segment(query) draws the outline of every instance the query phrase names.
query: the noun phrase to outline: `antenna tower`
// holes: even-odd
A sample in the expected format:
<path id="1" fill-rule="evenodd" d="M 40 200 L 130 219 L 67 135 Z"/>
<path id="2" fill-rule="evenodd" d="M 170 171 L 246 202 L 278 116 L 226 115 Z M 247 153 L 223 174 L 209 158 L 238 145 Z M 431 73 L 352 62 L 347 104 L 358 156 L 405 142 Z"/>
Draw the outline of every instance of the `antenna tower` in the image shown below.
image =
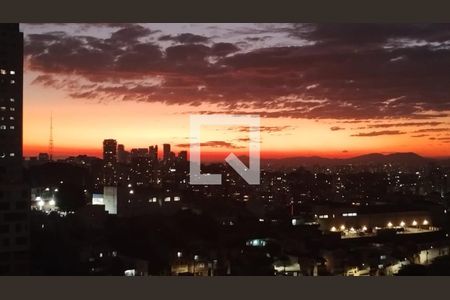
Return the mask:
<path id="1" fill-rule="evenodd" d="M 53 159 L 53 125 L 52 118 L 52 114 L 51 112 L 50 121 L 50 129 L 49 146 L 49 158 L 51 162 Z"/>

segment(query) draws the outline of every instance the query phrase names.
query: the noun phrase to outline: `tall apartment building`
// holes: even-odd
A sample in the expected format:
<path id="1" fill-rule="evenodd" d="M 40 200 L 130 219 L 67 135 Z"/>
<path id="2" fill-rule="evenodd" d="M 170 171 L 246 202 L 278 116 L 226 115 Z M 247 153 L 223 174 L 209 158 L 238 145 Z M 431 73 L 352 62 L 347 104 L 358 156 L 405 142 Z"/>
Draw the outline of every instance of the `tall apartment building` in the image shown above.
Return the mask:
<path id="1" fill-rule="evenodd" d="M 12 275 L 27 274 L 29 269 L 29 221 L 30 199 L 28 190 L 24 183 L 22 165 L 23 158 L 22 150 L 23 96 L 23 35 L 19 29 L 19 24 L 2 23 L 0 27 L 0 274 L 8 274 Z"/>

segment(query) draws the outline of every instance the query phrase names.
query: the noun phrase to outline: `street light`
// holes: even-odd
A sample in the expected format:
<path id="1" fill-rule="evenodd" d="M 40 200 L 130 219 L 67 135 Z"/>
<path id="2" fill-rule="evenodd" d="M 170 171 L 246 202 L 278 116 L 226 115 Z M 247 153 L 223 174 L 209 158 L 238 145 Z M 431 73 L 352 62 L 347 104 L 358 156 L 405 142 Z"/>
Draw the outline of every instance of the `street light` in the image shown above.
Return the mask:
<path id="1" fill-rule="evenodd" d="M 390 222 L 388 222 L 387 226 L 389 227 L 387 228 L 392 228 L 393 226 L 394 225 Z"/>
<path id="2" fill-rule="evenodd" d="M 41 210 L 44 205 L 45 204 L 43 200 L 39 200 L 38 202 L 38 206 L 39 206 Z"/>
<path id="3" fill-rule="evenodd" d="M 194 261 L 193 272 L 195 277 L 195 270 L 196 264 L 199 258 L 199 256 L 198 255 L 194 255 Z"/>

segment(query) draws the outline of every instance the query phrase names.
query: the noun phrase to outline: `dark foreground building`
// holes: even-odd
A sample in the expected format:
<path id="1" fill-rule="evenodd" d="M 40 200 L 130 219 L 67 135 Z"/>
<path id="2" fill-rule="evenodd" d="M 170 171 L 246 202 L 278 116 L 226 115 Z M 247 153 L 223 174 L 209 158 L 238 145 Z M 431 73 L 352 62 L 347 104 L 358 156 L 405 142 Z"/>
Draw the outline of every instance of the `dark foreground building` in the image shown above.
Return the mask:
<path id="1" fill-rule="evenodd" d="M 23 35 L 19 30 L 19 24 L 0 24 L 0 274 L 27 274 L 29 258 L 29 213 L 28 192 L 23 182 L 22 161 L 22 136 L 23 76 Z"/>

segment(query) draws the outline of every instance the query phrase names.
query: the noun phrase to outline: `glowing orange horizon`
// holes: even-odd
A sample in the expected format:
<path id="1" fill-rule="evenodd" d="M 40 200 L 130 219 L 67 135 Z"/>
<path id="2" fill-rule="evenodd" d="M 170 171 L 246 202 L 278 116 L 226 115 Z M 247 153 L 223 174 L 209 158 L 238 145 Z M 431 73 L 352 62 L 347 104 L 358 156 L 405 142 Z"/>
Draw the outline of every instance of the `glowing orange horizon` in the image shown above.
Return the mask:
<path id="1" fill-rule="evenodd" d="M 261 159 L 275 159 L 297 157 L 309 157 L 316 156 L 326 158 L 336 158 L 338 159 L 349 158 L 371 153 L 380 153 L 384 154 L 400 152 L 407 152 L 405 151 L 372 151 L 368 148 L 366 151 L 340 152 L 332 151 L 328 152 L 320 151 L 267 151 L 261 151 L 260 154 Z M 72 156 L 84 155 L 102 158 L 102 146 L 94 148 L 64 148 L 58 147 L 54 149 L 54 157 L 57 159 Z M 223 161 L 231 152 L 238 156 L 247 156 L 249 155 L 248 151 L 236 150 L 237 149 L 223 150 L 216 149 L 212 151 L 204 150 L 201 151 L 202 160 L 207 161 Z M 48 153 L 48 145 L 24 145 L 24 156 L 27 157 L 36 156 L 40 153 Z M 444 155 L 429 153 L 424 155 L 422 151 L 411 151 L 423 156 L 433 158 L 443 158 L 450 157 L 450 155 Z M 179 151 L 187 150 L 189 156 L 189 149 L 183 148 L 171 148 L 177 155 Z M 159 149 L 158 157 L 162 158 L 162 145 L 158 145 Z M 149 146 L 141 146 L 135 148 L 146 148 Z M 126 147 L 128 152 L 132 147 Z"/>

